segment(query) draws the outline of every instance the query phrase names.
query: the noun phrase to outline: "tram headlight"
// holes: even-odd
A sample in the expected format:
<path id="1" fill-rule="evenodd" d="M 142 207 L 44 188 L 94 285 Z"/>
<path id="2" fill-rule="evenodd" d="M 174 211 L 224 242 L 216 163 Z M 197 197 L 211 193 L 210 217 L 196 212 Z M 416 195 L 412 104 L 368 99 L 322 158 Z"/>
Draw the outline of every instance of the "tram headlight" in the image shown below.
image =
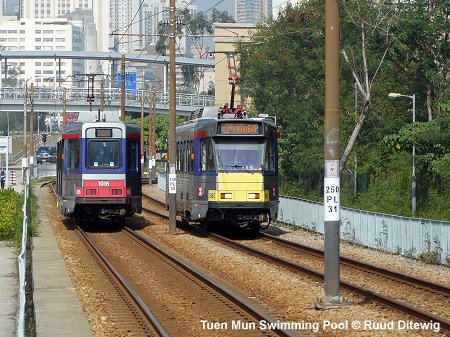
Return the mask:
<path id="1" fill-rule="evenodd" d="M 221 193 L 220 196 L 221 194 L 221 199 L 232 199 L 232 193 Z"/>
<path id="2" fill-rule="evenodd" d="M 248 199 L 260 199 L 260 193 L 249 193 L 248 195 Z"/>

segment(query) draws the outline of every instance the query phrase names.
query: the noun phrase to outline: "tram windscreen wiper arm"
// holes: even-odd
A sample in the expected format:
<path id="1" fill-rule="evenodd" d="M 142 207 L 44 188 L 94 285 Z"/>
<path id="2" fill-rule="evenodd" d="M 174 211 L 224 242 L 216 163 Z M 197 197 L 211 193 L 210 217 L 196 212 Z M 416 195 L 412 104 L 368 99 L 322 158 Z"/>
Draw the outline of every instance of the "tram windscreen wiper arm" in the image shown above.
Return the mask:
<path id="1" fill-rule="evenodd" d="M 226 173 L 228 174 L 228 171 L 226 170 L 226 166 L 223 162 L 220 156 L 218 154 L 218 159 L 219 163 L 223 168 Z"/>

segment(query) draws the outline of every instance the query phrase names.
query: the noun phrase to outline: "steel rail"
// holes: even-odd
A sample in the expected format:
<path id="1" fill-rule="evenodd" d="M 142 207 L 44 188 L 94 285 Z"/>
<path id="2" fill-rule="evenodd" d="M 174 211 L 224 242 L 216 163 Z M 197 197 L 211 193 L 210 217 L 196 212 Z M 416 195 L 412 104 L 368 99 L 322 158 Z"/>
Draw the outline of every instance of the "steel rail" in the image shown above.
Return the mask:
<path id="1" fill-rule="evenodd" d="M 170 336 L 156 317 L 136 292 L 126 280 L 119 273 L 108 259 L 88 236 L 79 226 L 75 226 L 76 232 L 82 241 L 87 247 L 91 252 L 95 258 L 105 265 L 108 271 L 120 285 L 124 290 L 130 297 L 153 328 L 158 335 L 159 336 L 168 337 Z"/>
<path id="2" fill-rule="evenodd" d="M 260 310 L 245 299 L 235 294 L 219 283 L 206 276 L 206 275 L 192 266 L 170 253 L 154 240 L 143 236 L 128 227 L 123 228 L 129 235 L 142 242 L 145 246 L 154 251 L 178 266 L 180 266 L 184 270 L 225 298 L 236 305 L 258 321 L 262 321 L 263 320 L 270 323 L 275 323 L 276 321 L 265 313 Z M 288 336 L 293 337 L 295 335 L 288 331 L 283 329 L 272 329 L 271 331 L 280 336 Z"/>
<path id="3" fill-rule="evenodd" d="M 341 264 L 343 264 L 369 272 L 375 273 L 382 276 L 410 284 L 410 285 L 423 287 L 435 291 L 440 292 L 447 296 L 450 296 L 450 287 L 445 286 L 412 276 L 403 274 L 393 271 L 365 262 L 361 262 L 354 259 L 340 256 Z M 322 258 L 324 254 L 323 250 L 314 248 L 287 240 L 265 233 L 261 233 L 262 238 L 273 241 L 278 244 L 292 249 L 302 251 L 308 254 L 314 255 Z"/>
<path id="4" fill-rule="evenodd" d="M 446 319 L 425 311 L 384 295 L 373 292 L 356 285 L 341 280 L 339 285 L 353 293 L 358 294 L 384 305 L 408 314 L 425 321 L 430 321 L 439 322 L 442 330 L 450 331 L 450 321 Z M 210 237 L 228 246 L 245 252 L 251 255 L 287 268 L 298 273 L 305 273 L 320 280 L 324 280 L 324 274 L 312 269 L 287 260 L 281 257 L 277 257 L 266 253 L 260 250 L 246 246 L 219 235 L 214 233 L 209 233 Z"/>

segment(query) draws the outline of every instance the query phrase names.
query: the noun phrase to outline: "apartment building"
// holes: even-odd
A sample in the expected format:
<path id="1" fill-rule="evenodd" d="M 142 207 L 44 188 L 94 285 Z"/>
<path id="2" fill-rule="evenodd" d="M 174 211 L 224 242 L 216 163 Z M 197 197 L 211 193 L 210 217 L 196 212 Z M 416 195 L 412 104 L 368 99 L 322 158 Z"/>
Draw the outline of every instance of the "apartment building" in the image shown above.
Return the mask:
<path id="1" fill-rule="evenodd" d="M 252 24 L 260 22 L 272 17 L 272 0 L 234 0 L 234 16 L 237 23 L 252 23 Z"/>
<path id="2" fill-rule="evenodd" d="M 66 18 L 52 19 L 36 19 L 4 20 L 5 17 L 0 20 L 0 49 L 5 50 L 22 50 L 63 51 L 84 51 L 84 33 L 82 27 L 82 23 L 78 21 L 71 21 Z M 19 73 L 19 81 L 30 81 L 35 83 L 39 86 L 54 86 L 58 79 L 64 79 L 71 75 L 84 73 L 85 67 L 85 60 L 73 60 L 67 59 L 61 60 L 61 71 L 57 60 L 51 59 L 24 59 L 22 60 L 8 60 L 8 69 L 15 68 Z M 4 75 L 4 66 L 1 71 Z"/>

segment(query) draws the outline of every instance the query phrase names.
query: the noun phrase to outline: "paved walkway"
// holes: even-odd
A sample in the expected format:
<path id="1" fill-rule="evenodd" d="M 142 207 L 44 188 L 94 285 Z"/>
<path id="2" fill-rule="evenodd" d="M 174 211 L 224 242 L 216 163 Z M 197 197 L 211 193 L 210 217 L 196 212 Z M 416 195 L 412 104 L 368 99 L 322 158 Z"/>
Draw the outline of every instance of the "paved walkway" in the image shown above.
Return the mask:
<path id="1" fill-rule="evenodd" d="M 74 287 L 65 267 L 64 261 L 52 229 L 45 213 L 42 208 L 38 208 L 39 230 L 39 236 L 33 238 L 33 274 L 34 290 L 33 294 L 36 318 L 36 330 L 37 336 L 71 336 L 75 337 L 82 336 L 93 336 L 83 312 Z M 35 192 L 38 197 L 42 190 L 35 187 Z"/>
<path id="2" fill-rule="evenodd" d="M 18 291 L 19 289 L 17 261 L 18 251 L 14 246 L 6 242 L 0 242 L 0 323 L 0 336 L 8 337 L 12 337 L 16 336 L 16 317 L 18 310 Z"/>
<path id="3" fill-rule="evenodd" d="M 0 244 L 0 324 L 0 337 L 12 337 L 16 336 L 17 324 L 17 316 L 19 308 L 18 296 L 19 292 L 18 257 L 20 250 L 13 242 L 7 242 L 1 241 Z M 22 193 L 24 186 L 21 184 L 22 180 L 22 173 L 20 169 L 14 167 L 11 169 L 16 171 L 16 185 L 9 186 L 19 193 Z"/>
<path id="4" fill-rule="evenodd" d="M 82 309 L 74 288 L 66 270 L 62 256 L 50 225 L 42 208 L 38 208 L 39 226 L 39 236 L 33 238 L 33 293 L 36 318 L 36 336 L 71 336 L 75 337 L 82 336 L 93 336 Z M 19 301 L 18 297 L 19 289 L 18 262 L 19 249 L 13 244 L 0 241 L 0 337 L 15 337 L 17 329 L 17 318 L 19 306 Z M 24 186 L 22 182 L 22 172 L 20 168 L 13 168 L 16 172 L 16 184 L 9 186 L 19 193 L 23 192 Z M 34 188 L 38 201 L 42 189 Z"/>

